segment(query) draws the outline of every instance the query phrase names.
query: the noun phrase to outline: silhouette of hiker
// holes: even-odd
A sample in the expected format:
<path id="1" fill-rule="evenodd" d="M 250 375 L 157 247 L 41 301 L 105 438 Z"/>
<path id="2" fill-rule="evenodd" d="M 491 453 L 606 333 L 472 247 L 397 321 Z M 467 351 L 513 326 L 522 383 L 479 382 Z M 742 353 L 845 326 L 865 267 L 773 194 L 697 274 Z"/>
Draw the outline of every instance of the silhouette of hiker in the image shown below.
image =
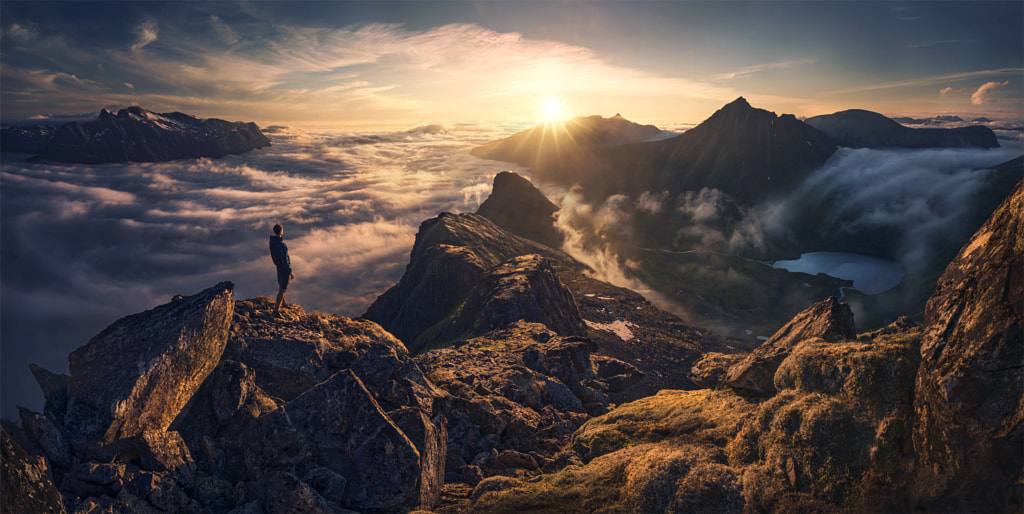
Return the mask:
<path id="1" fill-rule="evenodd" d="M 274 317 L 278 316 L 280 306 L 284 303 L 286 290 L 290 279 L 294 279 L 294 275 L 291 268 L 287 247 L 283 241 L 283 228 L 280 224 L 276 224 L 273 229 L 275 235 L 270 237 L 269 242 L 269 246 L 271 257 L 276 267 L 279 287 L 274 312 Z"/>

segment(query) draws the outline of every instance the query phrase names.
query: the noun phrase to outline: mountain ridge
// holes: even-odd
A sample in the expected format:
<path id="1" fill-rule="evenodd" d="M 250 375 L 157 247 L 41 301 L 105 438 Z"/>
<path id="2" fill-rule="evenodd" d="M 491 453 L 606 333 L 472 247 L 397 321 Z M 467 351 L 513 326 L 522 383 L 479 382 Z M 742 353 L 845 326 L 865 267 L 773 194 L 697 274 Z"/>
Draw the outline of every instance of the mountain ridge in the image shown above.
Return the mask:
<path id="1" fill-rule="evenodd" d="M 953 128 L 909 128 L 881 114 L 861 109 L 851 109 L 827 115 L 821 115 L 808 118 L 803 122 L 824 132 L 840 146 L 855 148 L 884 148 L 888 147 L 909 148 L 996 148 L 1000 146 L 993 131 L 987 127 L 979 125 Z M 963 121 L 957 118 L 948 121 Z"/>
<path id="2" fill-rule="evenodd" d="M 91 164 L 114 162 L 160 162 L 179 159 L 205 157 L 217 158 L 265 147 L 271 144 L 255 123 L 231 122 L 215 118 L 201 119 L 179 112 L 155 113 L 137 106 L 132 106 L 113 113 L 103 108 L 95 120 L 81 122 L 75 121 L 56 126 L 44 126 L 10 127 L 1 133 L 5 150 L 22 151 L 37 154 L 33 159 L 61 162 Z"/>

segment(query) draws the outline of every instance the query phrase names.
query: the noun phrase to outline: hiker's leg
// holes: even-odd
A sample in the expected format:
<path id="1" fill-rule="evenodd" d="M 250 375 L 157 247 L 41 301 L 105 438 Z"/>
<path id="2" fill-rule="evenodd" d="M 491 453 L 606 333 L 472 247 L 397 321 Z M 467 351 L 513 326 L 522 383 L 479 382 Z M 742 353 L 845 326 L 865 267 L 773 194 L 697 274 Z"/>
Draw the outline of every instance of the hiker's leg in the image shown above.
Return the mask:
<path id="1" fill-rule="evenodd" d="M 274 312 L 275 317 L 278 314 L 280 307 L 285 301 L 285 289 L 279 289 L 279 292 L 277 296 L 276 301 Z"/>

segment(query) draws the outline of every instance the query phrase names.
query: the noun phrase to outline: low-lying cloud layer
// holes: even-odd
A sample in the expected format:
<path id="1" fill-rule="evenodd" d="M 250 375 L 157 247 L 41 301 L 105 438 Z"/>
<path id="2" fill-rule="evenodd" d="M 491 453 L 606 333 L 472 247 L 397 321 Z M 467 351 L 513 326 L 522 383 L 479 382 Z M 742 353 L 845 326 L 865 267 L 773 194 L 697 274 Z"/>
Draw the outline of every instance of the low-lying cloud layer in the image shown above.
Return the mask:
<path id="1" fill-rule="evenodd" d="M 278 128 L 272 134 L 273 147 L 217 160 L 202 159 L 160 163 L 85 166 L 21 162 L 22 155 L 5 154 L 0 173 L 2 184 L 2 356 L 2 415 L 16 417 L 16 403 L 41 409 L 41 396 L 27 369 L 30 361 L 57 372 L 67 370 L 66 355 L 119 317 L 166 303 L 175 294 L 192 294 L 223 280 L 233 280 L 237 299 L 276 294 L 276 282 L 266 243 L 274 222 L 283 223 L 296 277 L 287 299 L 311 310 L 357 316 L 403 274 L 419 223 L 443 211 L 472 212 L 488 196 L 495 173 L 516 167 L 467 155 L 467 149 L 501 135 L 486 127 L 468 126 L 430 126 L 399 132 L 351 133 Z"/>

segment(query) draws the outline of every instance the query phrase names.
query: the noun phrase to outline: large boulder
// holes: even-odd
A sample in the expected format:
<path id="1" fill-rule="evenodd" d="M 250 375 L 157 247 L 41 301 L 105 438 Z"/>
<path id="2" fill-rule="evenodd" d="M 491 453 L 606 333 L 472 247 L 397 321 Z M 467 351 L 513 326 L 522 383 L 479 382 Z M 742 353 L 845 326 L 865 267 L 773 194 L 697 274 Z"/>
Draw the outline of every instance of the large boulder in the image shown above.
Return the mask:
<path id="1" fill-rule="evenodd" d="M 583 335 L 586 330 L 573 296 L 561 282 L 551 263 L 540 255 L 532 254 L 512 258 L 487 272 L 472 290 L 450 326 L 443 330 L 442 339 L 469 338 L 481 335 L 520 320 L 545 324 L 552 331 L 564 336 Z"/>
<path id="2" fill-rule="evenodd" d="M 446 469 L 450 481 L 465 482 L 475 486 L 483 474 L 489 475 L 514 469 L 533 469 L 547 465 L 566 443 L 571 432 L 593 414 L 604 413 L 608 406 L 608 391 L 628 387 L 641 379 L 643 374 L 629 363 L 591 353 L 595 348 L 591 341 L 578 337 L 560 337 L 541 324 L 519 321 L 504 328 L 446 348 L 431 350 L 417 357 L 417 361 L 436 384 L 450 394 L 438 406 L 447 420 L 449 436 L 448 459 Z"/>
<path id="3" fill-rule="evenodd" d="M 849 305 L 840 302 L 832 296 L 815 304 L 801 312 L 741 361 L 730 368 L 726 380 L 727 385 L 737 389 L 764 396 L 772 396 L 775 392 L 775 373 L 779 366 L 798 344 L 808 339 L 817 338 L 832 342 L 856 337 L 854 318 Z"/>
<path id="4" fill-rule="evenodd" d="M 274 472 L 287 472 L 303 477 L 318 467 L 326 468 L 345 478 L 344 507 L 379 510 L 414 507 L 420 502 L 421 456 L 415 445 L 381 408 L 359 378 L 348 369 L 337 373 L 272 413 L 263 416 L 246 431 L 246 459 L 252 477 Z"/>
<path id="5" fill-rule="evenodd" d="M 1019 185 L 945 269 L 925 310 L 925 328 L 914 403 L 918 422 L 913 436 L 916 459 L 914 490 L 923 509 L 960 511 L 1020 511 L 1024 494 L 1024 460 L 1020 449 L 1024 446 L 1024 375 L 1020 369 L 1024 358 L 1024 232 L 1024 182 Z"/>
<path id="6" fill-rule="evenodd" d="M 165 431 L 217 364 L 225 347 L 234 307 L 233 286 L 230 282 L 222 282 L 193 296 L 175 298 L 172 302 L 147 311 L 120 319 L 69 355 L 70 376 L 67 381 L 67 409 L 62 419 L 56 420 L 69 432 L 71 441 L 88 454 L 87 446 L 106 444 L 128 439 L 148 431 Z M 60 390 L 43 384 L 45 390 Z"/>

